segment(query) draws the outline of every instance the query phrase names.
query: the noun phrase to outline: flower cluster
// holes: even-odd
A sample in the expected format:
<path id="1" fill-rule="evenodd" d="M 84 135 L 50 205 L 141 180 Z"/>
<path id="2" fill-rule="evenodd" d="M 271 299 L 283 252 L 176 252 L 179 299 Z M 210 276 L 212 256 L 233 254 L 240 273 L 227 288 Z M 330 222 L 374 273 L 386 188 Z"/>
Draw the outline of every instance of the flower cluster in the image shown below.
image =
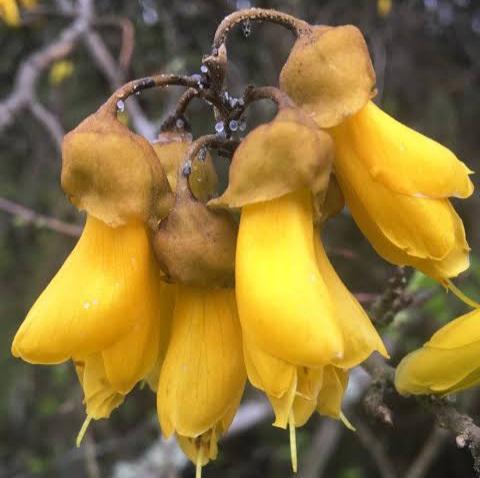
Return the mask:
<path id="1" fill-rule="evenodd" d="M 108 417 L 138 382 L 146 380 L 157 395 L 158 416 L 164 436 L 173 435 L 198 469 L 217 455 L 217 439 L 227 431 L 240 402 L 247 380 L 268 397 L 275 414 L 275 426 L 291 429 L 291 435 L 316 412 L 348 422 L 340 407 L 350 371 L 376 351 L 388 358 L 388 353 L 365 311 L 336 274 L 323 247 L 320 233 L 325 222 L 347 205 L 361 230 L 379 254 L 393 264 L 413 266 L 446 285 L 469 265 L 468 248 L 462 223 L 448 197 L 467 198 L 473 191 L 469 170 L 451 151 L 394 120 L 371 102 L 375 94 L 375 75 L 362 33 L 351 25 L 336 27 L 302 25 L 280 76 L 280 89 L 269 88 L 246 92 L 244 106 L 253 98 L 270 97 L 279 106 L 275 118 L 247 133 L 233 153 L 227 189 L 215 198 L 217 179 L 205 138 L 194 141 L 177 127 L 162 133 L 154 144 L 128 130 L 116 117 L 116 105 L 121 95 L 114 96 L 64 138 L 61 184 L 71 203 L 87 213 L 86 226 L 77 245 L 30 311 L 13 340 L 12 353 L 31 363 L 56 364 L 72 359 L 84 392 L 87 421 Z M 472 312 L 437 335 L 399 369 L 399 388 L 412 393 L 412 372 L 417 392 L 425 392 L 425 376 L 431 377 L 439 353 L 451 364 L 452 374 L 428 389 L 446 391 L 467 387 L 479 374 L 467 359 L 455 360 L 457 348 L 467 347 L 464 333 L 457 335 L 458 327 L 468 329 L 476 315 Z M 199 82 L 197 95 L 213 94 L 220 89 Z M 211 144 L 228 144 L 229 137 L 207 137 Z M 212 54 L 220 66 L 225 46 Z M 224 75 L 214 70 L 209 81 L 223 81 Z M 152 78 L 139 83 L 144 87 L 156 84 Z M 231 115 L 238 118 L 238 109 L 232 105 Z"/>

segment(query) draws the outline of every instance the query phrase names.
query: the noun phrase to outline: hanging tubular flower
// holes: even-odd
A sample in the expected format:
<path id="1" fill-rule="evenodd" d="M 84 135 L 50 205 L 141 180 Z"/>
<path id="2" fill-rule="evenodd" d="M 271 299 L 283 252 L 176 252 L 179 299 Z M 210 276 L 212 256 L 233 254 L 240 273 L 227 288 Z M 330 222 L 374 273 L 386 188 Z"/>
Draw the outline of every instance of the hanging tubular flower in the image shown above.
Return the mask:
<path id="1" fill-rule="evenodd" d="M 374 93 L 375 77 L 366 45 L 360 32 L 352 25 L 333 28 L 314 27 L 313 31 L 302 36 L 297 41 L 282 71 L 280 79 L 282 88 L 323 127 L 329 127 L 335 144 L 334 170 L 347 204 L 356 222 L 379 254 L 392 263 L 416 267 L 437 280 L 444 281 L 459 274 L 469 266 L 468 247 L 462 222 L 448 200 L 451 196 L 465 198 L 472 194 L 473 186 L 468 176 L 472 173 L 451 151 L 432 140 L 412 130 L 393 119 L 369 101 Z"/>
<path id="2" fill-rule="evenodd" d="M 347 290 L 330 265 L 319 239 L 315 239 L 312 197 L 316 200 L 320 221 L 335 213 L 342 202 L 341 195 L 327 189 L 331 158 L 331 145 L 329 137 L 293 108 L 280 108 L 278 115 L 272 122 L 251 132 L 236 151 L 231 166 L 228 188 L 222 196 L 209 204 L 242 207 L 236 255 L 236 294 L 244 340 L 244 351 L 247 373 L 252 384 L 266 393 L 275 411 L 275 425 L 283 428 L 301 426 L 316 409 L 318 394 L 323 384 L 323 368 L 330 363 L 345 369 L 357 365 L 375 350 L 387 355 L 380 338 L 360 306 Z M 289 136 L 292 131 L 302 133 Z"/>
<path id="3" fill-rule="evenodd" d="M 480 310 L 477 309 L 454 320 L 437 331 L 422 347 L 403 358 L 396 370 L 395 385 L 399 393 L 406 395 L 411 394 L 439 394 L 444 395 L 472 387 L 480 383 L 480 370 L 479 366 L 480 348 Z"/>
<path id="4" fill-rule="evenodd" d="M 106 418 L 123 400 L 125 395 L 160 362 L 165 352 L 171 312 L 171 291 L 169 286 L 161 283 L 159 269 L 154 257 L 146 221 L 154 216 L 168 203 L 165 198 L 169 193 L 166 177 L 153 150 L 145 140 L 130 133 L 120 134 L 123 127 L 105 106 L 67 136 L 64 146 L 62 177 L 64 188 L 76 205 L 87 210 L 87 220 L 79 241 L 65 262 L 35 303 L 15 336 L 12 346 L 12 354 L 32 363 L 56 364 L 73 358 L 84 393 L 88 417 L 77 438 L 79 443 L 91 419 Z M 120 143 L 124 152 L 115 159 L 110 155 Z M 132 172 L 129 163 L 131 153 L 134 157 L 137 172 Z M 129 184 L 140 189 L 128 191 Z M 164 203 L 159 209 L 154 199 Z M 125 201 L 121 201 L 122 195 L 127 195 Z"/>
<path id="5" fill-rule="evenodd" d="M 473 186 L 468 176 L 470 172 L 448 149 L 408 128 L 387 115 L 372 103 L 368 104 L 359 112 L 331 131 L 336 147 L 335 169 L 337 177 L 348 205 L 354 218 L 377 252 L 390 262 L 401 265 L 412 265 L 438 281 L 455 276 L 469 267 L 468 248 L 462 221 L 448 200 L 448 196 L 467 197 L 473 192 Z"/>
<path id="6" fill-rule="evenodd" d="M 241 346 L 242 341 L 240 326 L 237 315 L 234 291 L 230 289 L 212 289 L 193 287 L 177 284 L 177 288 L 171 338 L 160 375 L 157 397 L 158 414 L 163 434 L 167 437 L 175 433 L 182 448 L 189 458 L 200 467 L 216 457 L 218 437 L 228 429 L 242 396 L 246 377 Z"/>

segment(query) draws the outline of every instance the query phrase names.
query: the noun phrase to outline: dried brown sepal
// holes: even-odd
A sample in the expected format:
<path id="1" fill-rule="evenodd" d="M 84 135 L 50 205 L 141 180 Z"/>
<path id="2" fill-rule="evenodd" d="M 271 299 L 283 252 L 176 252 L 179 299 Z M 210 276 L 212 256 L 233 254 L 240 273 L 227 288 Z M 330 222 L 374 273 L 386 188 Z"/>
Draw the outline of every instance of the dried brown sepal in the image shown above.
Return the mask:
<path id="1" fill-rule="evenodd" d="M 154 237 L 154 249 L 160 266 L 167 275 L 167 280 L 185 284 L 206 287 L 232 287 L 234 283 L 234 271 L 236 240 L 238 226 L 227 211 L 210 211 L 204 203 L 195 199 L 188 186 L 186 178 L 179 174 L 174 206 L 167 218 L 162 221 Z"/>
<path id="2" fill-rule="evenodd" d="M 184 160 L 185 155 L 191 143 L 191 136 L 175 132 L 162 132 L 153 144 L 153 147 L 166 173 L 171 189 L 175 192 L 177 183 L 177 173 L 179 168 Z M 192 167 L 189 179 L 190 190 L 196 199 L 205 202 L 211 198 L 216 188 L 218 180 L 211 156 L 207 152 L 204 160 L 197 159 L 192 162 Z"/>
<path id="3" fill-rule="evenodd" d="M 313 200 L 315 223 L 318 224 L 322 224 L 326 222 L 326 220 L 340 213 L 345 205 L 345 200 L 343 194 L 337 181 L 334 173 L 332 173 L 329 182 L 328 187 L 325 191 L 315 195 Z"/>
<path id="4" fill-rule="evenodd" d="M 376 94 L 375 83 L 375 74 L 366 43 L 360 30 L 351 25 L 335 27 L 315 26 L 312 31 L 301 35 L 294 45 L 280 75 L 280 86 L 292 99 L 296 104 L 308 112 L 321 128 L 329 128 L 337 125 L 345 119 L 359 111 Z"/>
<path id="5" fill-rule="evenodd" d="M 208 206 L 238 208 L 245 205 L 274 199 L 296 190 L 308 187 L 316 194 L 327 188 L 333 157 L 333 144 L 329 135 L 320 129 L 310 118 L 297 108 L 286 107 L 281 109 L 271 122 L 260 126 L 247 135 L 235 152 L 230 169 L 228 187 L 222 196 L 209 202 Z"/>
<path id="6" fill-rule="evenodd" d="M 85 211 L 113 227 L 119 226 L 134 218 L 140 219 L 146 222 L 153 218 L 160 219 L 168 214 L 173 201 L 173 196 L 169 187 L 167 177 L 150 143 L 144 138 L 132 132 L 117 119 L 110 106 L 103 105 L 96 113 L 89 116 L 65 136 L 62 147 L 62 164 L 61 181 L 62 187 L 71 202 L 79 209 Z"/>

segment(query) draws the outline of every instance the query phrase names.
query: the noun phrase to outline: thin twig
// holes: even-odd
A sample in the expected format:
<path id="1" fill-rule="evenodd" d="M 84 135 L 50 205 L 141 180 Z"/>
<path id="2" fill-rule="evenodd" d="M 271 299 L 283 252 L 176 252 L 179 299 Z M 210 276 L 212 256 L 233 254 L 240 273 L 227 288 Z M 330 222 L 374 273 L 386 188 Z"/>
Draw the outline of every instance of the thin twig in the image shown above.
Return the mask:
<path id="1" fill-rule="evenodd" d="M 22 219 L 27 224 L 32 224 L 39 228 L 45 228 L 67 236 L 76 237 L 80 236 L 82 229 L 80 226 L 67 223 L 55 218 L 36 213 L 36 212 L 21 205 L 1 197 L 0 198 L 0 210 Z"/>
<path id="2" fill-rule="evenodd" d="M 13 82 L 14 87 L 10 94 L 0 102 L 0 133 L 13 122 L 20 112 L 31 104 L 35 100 L 34 95 L 36 84 L 40 76 L 49 65 L 55 61 L 65 57 L 70 53 L 75 46 L 80 36 L 88 29 L 92 11 L 92 0 L 79 0 L 76 19 L 67 27 L 63 30 L 55 40 L 26 58 L 21 64 Z"/>
<path id="3" fill-rule="evenodd" d="M 60 154 L 64 133 L 63 127 L 55 115 L 45 107 L 37 100 L 34 100 L 30 103 L 29 108 L 32 114 L 51 136 L 54 145 Z"/>
<path id="4" fill-rule="evenodd" d="M 405 474 L 405 478 L 425 478 L 432 463 L 442 450 L 448 434 L 445 430 L 437 426 L 434 426 L 433 430 L 429 437 L 428 437 L 419 453 Z"/>

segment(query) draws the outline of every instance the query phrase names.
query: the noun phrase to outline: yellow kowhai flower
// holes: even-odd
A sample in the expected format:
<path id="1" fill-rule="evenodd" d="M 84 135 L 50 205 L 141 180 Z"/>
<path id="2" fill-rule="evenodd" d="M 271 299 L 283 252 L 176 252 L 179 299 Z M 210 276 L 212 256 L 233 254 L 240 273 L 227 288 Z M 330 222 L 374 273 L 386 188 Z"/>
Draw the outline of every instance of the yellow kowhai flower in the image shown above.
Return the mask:
<path id="1" fill-rule="evenodd" d="M 12 346 L 13 355 L 32 363 L 53 364 L 73 359 L 84 390 L 88 419 L 105 418 L 123 401 L 123 397 L 147 374 L 157 360 L 161 346 L 168 336 L 169 294 L 168 286 L 161 283 L 145 225 L 138 220 L 117 228 L 111 228 L 98 219 L 88 216 L 85 228 L 78 243 L 61 268 L 35 303 L 15 336 Z"/>
<path id="2" fill-rule="evenodd" d="M 448 200 L 451 196 L 464 198 L 473 193 L 473 186 L 468 176 L 472 172 L 446 148 L 396 121 L 369 101 L 375 94 L 375 75 L 363 36 L 359 30 L 352 26 L 335 27 L 313 27 L 312 31 L 301 35 L 294 46 L 280 76 L 281 87 L 322 127 L 327 128 L 335 143 L 334 170 L 347 204 L 356 222 L 378 253 L 387 260 L 396 264 L 414 266 L 437 280 L 444 281 L 457 275 L 469 266 L 468 247 L 462 222 Z"/>
<path id="3" fill-rule="evenodd" d="M 473 192 L 473 186 L 468 176 L 472 172 L 446 148 L 396 121 L 370 102 L 362 110 L 331 130 L 336 149 L 335 168 L 337 178 L 348 205 L 356 222 L 379 254 L 390 262 L 401 265 L 411 265 L 437 280 L 443 280 L 457 275 L 469 266 L 468 247 L 462 222 L 449 201 L 448 196 L 465 198 Z"/>
<path id="4" fill-rule="evenodd" d="M 178 441 L 184 452 L 197 466 L 197 476 L 200 475 L 201 467 L 217 456 L 217 440 L 228 428 L 239 405 L 244 388 L 246 377 L 242 351 L 242 336 L 237 314 L 234 291 L 230 289 L 213 289 L 177 284 L 171 336 L 165 360 L 160 372 L 157 396 L 158 415 L 163 434 L 168 437 L 175 433 Z"/>
<path id="5" fill-rule="evenodd" d="M 324 378 L 323 368 L 330 364 L 347 369 L 359 364 L 376 350 L 388 357 L 381 340 L 362 308 L 345 287 L 329 262 L 319 238 L 314 238 L 313 214 L 310 193 L 305 189 L 267 202 L 244 206 L 242 210 L 237 248 L 236 271 L 236 292 L 240 319 L 244 336 L 244 351 L 248 376 L 253 385 L 265 391 L 275 411 L 277 427 L 301 426 L 316 409 L 317 400 Z"/>
<path id="6" fill-rule="evenodd" d="M 463 390 L 474 386 L 480 383 L 480 370 L 478 361 L 480 356 L 480 310 L 477 309 L 452 321 L 440 329 L 419 349 L 405 356 L 396 369 L 395 385 L 400 394 L 439 394 L 443 395 Z"/>
<path id="7" fill-rule="evenodd" d="M 12 345 L 13 355 L 31 363 L 56 364 L 72 359 L 84 392 L 87 418 L 78 436 L 79 443 L 91 419 L 105 418 L 122 402 L 125 395 L 161 362 L 168 337 L 172 303 L 171 287 L 162 283 L 152 247 L 148 223 L 158 221 L 169 207 L 170 192 L 166 176 L 151 145 L 143 138 L 131 132 L 116 119 L 116 106 L 109 101 L 65 137 L 62 147 L 62 186 L 71 201 L 79 208 L 87 211 L 86 223 L 80 239 L 60 269 L 34 304 L 17 332 Z"/>
<path id="8" fill-rule="evenodd" d="M 14 0 L 0 0 L 0 18 L 2 18 L 7 25 L 14 27 L 19 26 L 21 22 L 20 19 L 20 14 L 17 2 Z M 37 0 L 21 0 L 21 4 L 25 9 L 30 10 L 34 8 L 37 4 Z"/>

